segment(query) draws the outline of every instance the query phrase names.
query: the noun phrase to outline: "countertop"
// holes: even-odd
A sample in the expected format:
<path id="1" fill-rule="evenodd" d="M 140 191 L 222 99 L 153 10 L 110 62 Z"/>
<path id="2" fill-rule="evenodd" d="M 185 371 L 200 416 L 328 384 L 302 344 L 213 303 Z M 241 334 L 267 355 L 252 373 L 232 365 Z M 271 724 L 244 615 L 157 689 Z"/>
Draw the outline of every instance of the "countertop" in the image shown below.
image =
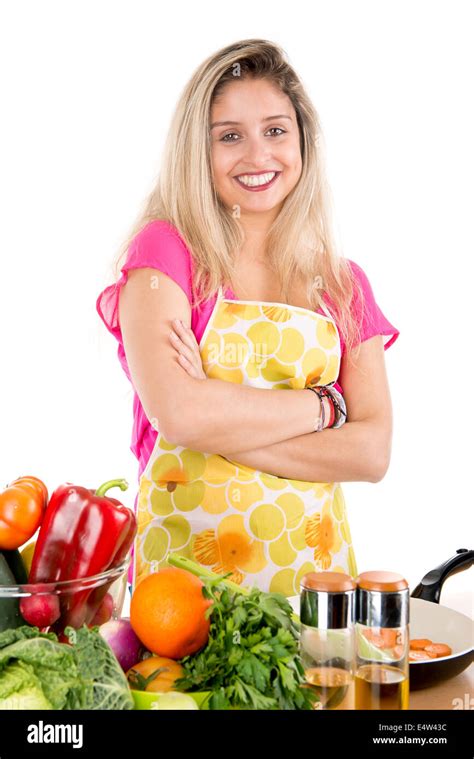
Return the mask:
<path id="1" fill-rule="evenodd" d="M 414 691 L 410 691 L 409 702 L 409 710 L 435 710 L 474 709 L 474 664 L 471 664 L 467 669 L 455 677 L 428 688 Z"/>

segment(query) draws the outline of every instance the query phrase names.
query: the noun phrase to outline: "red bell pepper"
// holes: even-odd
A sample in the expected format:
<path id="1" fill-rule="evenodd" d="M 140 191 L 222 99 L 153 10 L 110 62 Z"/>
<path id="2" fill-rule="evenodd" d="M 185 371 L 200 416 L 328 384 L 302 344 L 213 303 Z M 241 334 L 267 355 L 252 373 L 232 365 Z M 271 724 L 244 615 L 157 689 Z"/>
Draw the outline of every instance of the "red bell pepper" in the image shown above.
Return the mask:
<path id="1" fill-rule="evenodd" d="M 124 491 L 128 486 L 125 480 L 113 480 L 105 483 L 95 491 L 87 488 L 65 483 L 54 491 L 47 506 L 36 544 L 29 577 L 29 583 L 52 583 L 68 580 L 87 578 L 105 571 L 121 563 L 127 556 L 136 533 L 136 521 L 134 513 L 118 501 L 105 495 L 109 489 L 116 486 Z M 91 585 L 84 589 L 64 592 L 60 594 L 61 614 L 55 629 L 62 630 L 68 624 L 78 627 L 91 622 L 111 582 L 99 586 Z M 26 620 L 34 624 L 28 617 L 29 596 L 22 599 L 21 611 Z"/>

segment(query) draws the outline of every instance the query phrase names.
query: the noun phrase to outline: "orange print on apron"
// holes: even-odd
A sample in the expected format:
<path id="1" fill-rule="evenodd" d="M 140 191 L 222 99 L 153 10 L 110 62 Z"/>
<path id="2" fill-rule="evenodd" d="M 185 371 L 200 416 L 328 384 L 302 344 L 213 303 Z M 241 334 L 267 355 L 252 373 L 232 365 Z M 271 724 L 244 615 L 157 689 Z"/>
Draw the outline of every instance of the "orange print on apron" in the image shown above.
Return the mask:
<path id="1" fill-rule="evenodd" d="M 134 553 L 134 587 L 148 574 L 165 566 L 168 553 L 183 555 L 217 573 L 232 572 L 229 580 L 290 596 L 298 594 L 301 577 L 309 571 L 341 571 L 356 577 L 358 572 L 340 483 L 310 482 L 276 476 L 241 465 L 220 455 L 196 451 L 167 442 L 159 432 L 152 453 L 140 478 L 137 511 L 138 528 Z M 340 338 L 336 325 L 324 303 L 325 316 L 305 308 L 276 303 L 224 299 L 221 286 L 214 308 L 199 345 L 203 368 L 208 377 L 265 389 L 303 389 L 307 384 L 328 385 L 337 381 L 341 360 Z"/>

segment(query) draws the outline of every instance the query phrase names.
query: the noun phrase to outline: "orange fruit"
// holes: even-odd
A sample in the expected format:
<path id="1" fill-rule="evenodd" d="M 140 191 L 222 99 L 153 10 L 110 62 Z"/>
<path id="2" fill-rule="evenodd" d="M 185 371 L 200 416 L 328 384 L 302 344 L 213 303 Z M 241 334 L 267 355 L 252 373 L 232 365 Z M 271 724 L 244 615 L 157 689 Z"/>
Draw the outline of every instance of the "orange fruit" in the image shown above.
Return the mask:
<path id="1" fill-rule="evenodd" d="M 145 647 L 154 654 L 176 660 L 196 652 L 206 644 L 209 636 L 210 620 L 205 618 L 205 612 L 212 602 L 202 595 L 203 582 L 197 577 L 182 568 L 166 567 L 148 576 L 139 583 L 132 596 L 130 610 L 130 620 L 132 628 Z"/>

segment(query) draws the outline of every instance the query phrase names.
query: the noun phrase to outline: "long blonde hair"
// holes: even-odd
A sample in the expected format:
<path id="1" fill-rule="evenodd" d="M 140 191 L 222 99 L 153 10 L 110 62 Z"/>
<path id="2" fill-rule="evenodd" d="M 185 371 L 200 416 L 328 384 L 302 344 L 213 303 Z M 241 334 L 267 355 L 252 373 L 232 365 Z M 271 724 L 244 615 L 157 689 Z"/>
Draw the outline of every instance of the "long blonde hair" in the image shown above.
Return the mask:
<path id="1" fill-rule="evenodd" d="M 192 254 L 194 273 L 192 287 L 195 307 L 215 295 L 220 285 L 232 281 L 235 258 L 245 238 L 238 220 L 221 202 L 214 188 L 211 168 L 210 119 L 211 105 L 226 85 L 235 80 L 236 69 L 240 79 L 249 78 L 264 79 L 275 85 L 288 96 L 295 110 L 299 129 L 302 160 L 301 175 L 269 230 L 266 240 L 269 261 L 281 284 L 283 300 L 288 303 L 289 284 L 297 279 L 306 283 L 308 301 L 316 311 L 321 305 L 323 290 L 330 296 L 332 314 L 344 339 L 348 353 L 359 338 L 360 323 L 350 308 L 353 296 L 363 305 L 363 292 L 346 258 L 339 254 L 332 219 L 332 195 L 326 177 L 324 161 L 324 141 L 318 115 L 297 75 L 290 65 L 282 48 L 267 40 L 251 39 L 240 41 L 223 48 L 205 60 L 196 70 L 182 92 L 173 116 L 165 145 L 158 179 L 115 261 L 115 276 L 119 276 L 120 267 L 132 240 L 150 221 L 160 219 L 172 223 Z"/>

